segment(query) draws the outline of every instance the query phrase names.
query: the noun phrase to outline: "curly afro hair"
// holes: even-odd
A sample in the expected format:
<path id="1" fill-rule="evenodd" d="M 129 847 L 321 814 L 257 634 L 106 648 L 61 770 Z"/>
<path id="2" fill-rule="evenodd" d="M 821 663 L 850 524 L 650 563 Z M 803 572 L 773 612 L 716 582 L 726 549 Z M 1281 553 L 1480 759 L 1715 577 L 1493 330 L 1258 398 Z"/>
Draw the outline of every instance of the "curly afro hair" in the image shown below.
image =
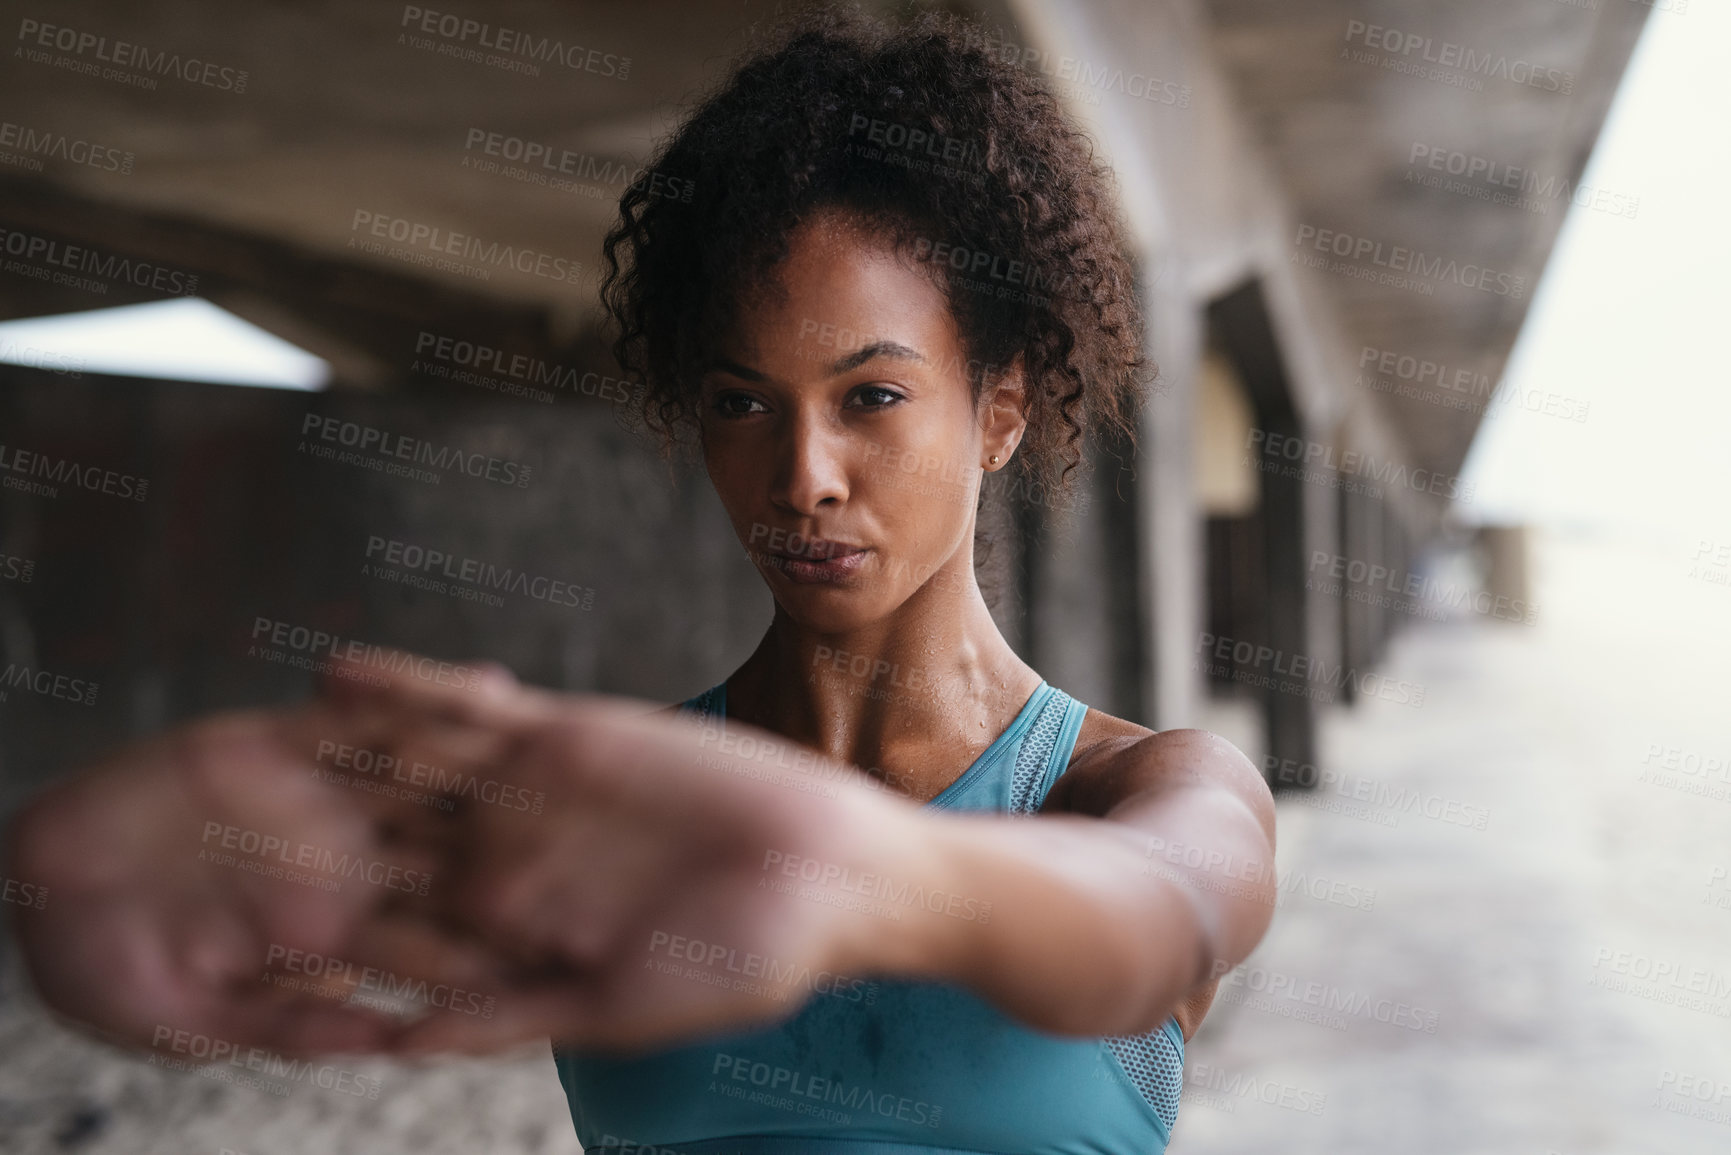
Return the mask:
<path id="1" fill-rule="evenodd" d="M 1131 445 L 1149 366 L 1140 349 L 1142 318 L 1109 173 L 1038 75 L 1000 57 L 977 26 L 957 17 L 926 13 L 898 30 L 832 10 L 786 24 L 695 109 L 620 200 L 620 219 L 606 236 L 602 301 L 616 329 L 615 358 L 644 382 L 642 418 L 668 451 L 696 424 L 698 371 L 732 323 L 745 287 L 767 285 L 795 227 L 821 209 L 841 209 L 911 255 L 945 294 L 970 359 L 969 378 L 977 402 L 993 368 L 1022 360 L 1028 425 L 1015 458 L 1024 483 L 1061 495 L 1082 458 L 1085 433 L 1116 433 Z"/>

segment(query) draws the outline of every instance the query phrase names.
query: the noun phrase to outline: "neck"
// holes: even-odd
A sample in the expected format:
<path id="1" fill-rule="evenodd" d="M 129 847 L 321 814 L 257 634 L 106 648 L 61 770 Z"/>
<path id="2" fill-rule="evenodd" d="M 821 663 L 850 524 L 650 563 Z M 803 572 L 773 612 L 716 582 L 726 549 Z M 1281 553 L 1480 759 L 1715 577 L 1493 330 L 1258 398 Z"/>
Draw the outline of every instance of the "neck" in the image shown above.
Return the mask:
<path id="1" fill-rule="evenodd" d="M 1008 726 L 1039 684 L 1039 675 L 1016 655 L 999 631 L 978 588 L 969 561 L 963 582 L 928 582 L 888 618 L 843 633 L 819 633 L 802 626 L 777 606 L 774 619 L 755 652 L 728 681 L 728 714 L 884 776 L 891 771 L 908 792 L 927 798 L 946 785 Z"/>

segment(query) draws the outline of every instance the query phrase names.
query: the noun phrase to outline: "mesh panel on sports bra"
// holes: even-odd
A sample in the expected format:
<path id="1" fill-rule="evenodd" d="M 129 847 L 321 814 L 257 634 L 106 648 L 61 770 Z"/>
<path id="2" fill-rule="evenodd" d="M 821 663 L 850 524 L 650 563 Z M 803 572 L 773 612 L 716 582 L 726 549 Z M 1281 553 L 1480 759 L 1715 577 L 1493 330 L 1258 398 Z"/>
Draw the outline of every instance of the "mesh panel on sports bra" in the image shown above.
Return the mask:
<path id="1" fill-rule="evenodd" d="M 1033 813 L 1042 799 L 1034 796 L 1042 782 L 1064 720 L 1070 697 L 1054 687 L 1023 740 L 1016 761 L 1011 782 L 1009 808 L 1012 813 L 1023 814 Z"/>
<path id="2" fill-rule="evenodd" d="M 1105 1042 L 1124 1068 L 1139 1092 L 1160 1117 L 1169 1132 L 1174 1126 L 1178 1111 L 1183 1077 L 1183 1060 L 1170 1034 L 1163 1027 L 1142 1035 L 1106 1037 Z"/>

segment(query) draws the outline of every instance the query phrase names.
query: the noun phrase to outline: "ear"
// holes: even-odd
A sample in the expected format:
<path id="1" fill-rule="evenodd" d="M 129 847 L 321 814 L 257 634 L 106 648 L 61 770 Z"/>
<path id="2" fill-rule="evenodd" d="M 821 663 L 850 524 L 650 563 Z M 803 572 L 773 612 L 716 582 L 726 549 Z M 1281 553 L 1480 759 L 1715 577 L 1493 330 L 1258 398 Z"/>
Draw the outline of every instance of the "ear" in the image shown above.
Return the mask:
<path id="1" fill-rule="evenodd" d="M 995 375 L 989 367 L 981 398 L 980 420 L 983 434 L 980 467 L 993 473 L 1007 466 L 1026 430 L 1026 387 L 1022 355 L 1018 353 L 1005 372 Z M 990 460 L 994 456 L 998 457 L 995 463 Z"/>

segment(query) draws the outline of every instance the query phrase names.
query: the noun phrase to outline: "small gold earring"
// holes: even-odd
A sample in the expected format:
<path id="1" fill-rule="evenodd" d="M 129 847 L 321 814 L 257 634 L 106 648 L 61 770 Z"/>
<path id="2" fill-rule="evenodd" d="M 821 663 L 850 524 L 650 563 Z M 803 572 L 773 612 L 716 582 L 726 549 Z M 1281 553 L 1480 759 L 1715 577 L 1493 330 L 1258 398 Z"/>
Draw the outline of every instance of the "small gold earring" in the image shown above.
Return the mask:
<path id="1" fill-rule="evenodd" d="M 989 459 L 989 463 L 995 465 L 999 459 L 998 455 L 992 455 Z"/>

